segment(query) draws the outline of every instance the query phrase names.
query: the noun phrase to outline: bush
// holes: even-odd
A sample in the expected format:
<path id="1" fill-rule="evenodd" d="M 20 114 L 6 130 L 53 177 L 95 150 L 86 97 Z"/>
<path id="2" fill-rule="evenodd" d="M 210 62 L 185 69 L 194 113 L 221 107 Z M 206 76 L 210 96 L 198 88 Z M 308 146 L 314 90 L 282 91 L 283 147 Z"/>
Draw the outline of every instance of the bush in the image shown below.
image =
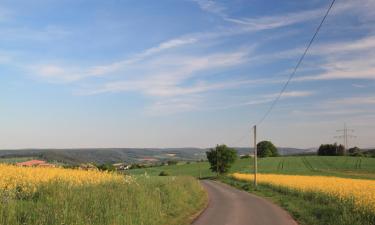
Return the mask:
<path id="1" fill-rule="evenodd" d="M 159 174 L 159 176 L 168 176 L 170 175 L 166 172 L 165 171 L 161 171 Z"/>

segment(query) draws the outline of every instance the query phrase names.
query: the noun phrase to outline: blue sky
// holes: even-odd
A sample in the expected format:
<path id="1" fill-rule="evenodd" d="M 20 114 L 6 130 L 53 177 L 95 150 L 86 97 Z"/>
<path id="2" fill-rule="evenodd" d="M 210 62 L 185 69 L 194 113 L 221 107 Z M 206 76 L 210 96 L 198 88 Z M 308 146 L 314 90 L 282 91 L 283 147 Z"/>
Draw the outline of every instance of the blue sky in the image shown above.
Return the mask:
<path id="1" fill-rule="evenodd" d="M 282 87 L 324 14 L 329 4 L 327 0 L 302 1 L 298 0 L 278 1 L 242 0 L 222 1 L 204 0 L 122 1 L 38 0 L 32 1 L 6 0 L 0 2 L 0 148 L 135 147 L 180 147 L 185 146 L 208 147 L 222 143 L 239 146 L 248 146 L 251 142 L 249 130 L 260 119 Z M 268 118 L 259 128 L 259 139 L 272 140 L 277 146 L 315 147 L 322 143 L 332 143 L 337 130 L 346 122 L 355 131 L 356 139 L 350 140 L 350 144 L 364 147 L 375 146 L 375 26 L 375 2 L 371 0 L 339 0 L 336 4 L 296 76 Z"/>

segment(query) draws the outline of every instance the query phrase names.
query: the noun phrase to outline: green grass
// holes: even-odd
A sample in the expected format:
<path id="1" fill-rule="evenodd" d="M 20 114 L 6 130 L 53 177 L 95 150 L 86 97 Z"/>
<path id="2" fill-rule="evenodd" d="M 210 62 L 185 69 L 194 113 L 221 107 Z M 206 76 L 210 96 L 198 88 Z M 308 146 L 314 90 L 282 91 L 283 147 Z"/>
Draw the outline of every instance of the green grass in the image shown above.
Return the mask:
<path id="1" fill-rule="evenodd" d="M 301 192 L 279 187 L 275 187 L 268 185 L 260 184 L 256 190 L 253 187 L 249 182 L 239 181 L 229 177 L 220 177 L 221 181 L 235 187 L 266 198 L 279 205 L 291 213 L 295 220 L 297 220 L 300 225 L 375 225 L 375 214 L 370 211 L 360 211 L 351 201 L 344 202 L 323 194 L 305 192 Z"/>
<path id="2" fill-rule="evenodd" d="M 127 225 L 138 224 L 150 225 L 159 224 L 178 225 L 189 224 L 191 217 L 205 206 L 207 199 L 206 194 L 201 187 L 196 179 L 189 177 L 152 177 L 138 176 L 134 182 L 125 185 L 118 183 L 108 183 L 97 185 L 88 185 L 77 187 L 70 187 L 64 183 L 60 183 L 56 182 L 47 184 L 41 186 L 36 193 L 25 198 L 20 195 L 17 197 L 10 197 L 5 193 L 0 193 L 0 225 L 59 225 L 63 224 L 72 225 Z"/>
<path id="3" fill-rule="evenodd" d="M 311 175 L 336 176 L 341 177 L 354 178 L 375 179 L 375 158 L 357 157 L 352 157 L 348 156 L 344 157 L 340 156 L 290 156 L 286 157 L 276 157 L 260 159 L 258 161 L 258 172 L 263 173 L 288 174 Z M 142 174 L 146 173 L 152 175 L 158 175 L 162 170 L 172 175 L 188 175 L 198 177 L 200 173 L 204 177 L 210 177 L 216 175 L 210 171 L 208 162 L 194 163 L 196 162 L 188 164 L 154 167 L 149 168 L 129 170 L 129 174 Z M 242 172 L 246 173 L 253 172 L 253 159 L 239 159 L 232 167 L 230 172 Z"/>

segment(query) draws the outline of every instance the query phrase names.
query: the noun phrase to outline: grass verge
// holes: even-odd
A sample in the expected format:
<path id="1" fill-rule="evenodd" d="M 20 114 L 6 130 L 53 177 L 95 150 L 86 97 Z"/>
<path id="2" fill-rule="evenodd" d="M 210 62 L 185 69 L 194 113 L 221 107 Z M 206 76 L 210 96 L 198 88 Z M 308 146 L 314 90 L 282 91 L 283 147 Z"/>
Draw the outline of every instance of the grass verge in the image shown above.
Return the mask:
<path id="1" fill-rule="evenodd" d="M 202 209 L 208 200 L 204 191 L 197 180 L 191 177 L 155 177 L 139 176 L 133 181 L 126 184 L 114 182 L 109 182 L 98 184 L 76 186 L 68 185 L 63 182 L 52 182 L 40 185 L 37 191 L 32 195 L 24 197 L 21 195 L 11 196 L 0 192 L 0 225 L 53 225 L 57 224 L 78 225 L 138 225 L 142 224 L 147 225 L 161 224 L 176 225 L 180 225 L 189 224 L 191 217 Z"/>
<path id="2" fill-rule="evenodd" d="M 264 184 L 260 184 L 257 189 L 254 189 L 253 185 L 248 182 L 236 180 L 230 177 L 221 177 L 219 180 L 232 186 L 266 198 L 281 206 L 283 208 L 290 212 L 294 219 L 302 225 L 375 225 L 375 214 L 372 212 L 358 210 L 352 203 L 348 202 L 345 203 L 334 198 L 321 194 L 300 192 L 284 188 L 276 187 Z"/>

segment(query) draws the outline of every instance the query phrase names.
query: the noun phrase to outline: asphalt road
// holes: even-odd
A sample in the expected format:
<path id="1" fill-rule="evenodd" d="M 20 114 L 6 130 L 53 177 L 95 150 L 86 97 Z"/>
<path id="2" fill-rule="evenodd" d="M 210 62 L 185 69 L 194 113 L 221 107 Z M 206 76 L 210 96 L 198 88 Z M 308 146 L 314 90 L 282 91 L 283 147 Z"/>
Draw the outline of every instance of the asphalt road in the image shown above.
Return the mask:
<path id="1" fill-rule="evenodd" d="M 234 188 L 219 182 L 205 180 L 201 182 L 207 191 L 210 199 L 207 209 L 193 222 L 193 225 L 297 225 L 297 223 L 293 220 L 289 214 L 278 206 L 265 199 L 259 197 Z"/>

